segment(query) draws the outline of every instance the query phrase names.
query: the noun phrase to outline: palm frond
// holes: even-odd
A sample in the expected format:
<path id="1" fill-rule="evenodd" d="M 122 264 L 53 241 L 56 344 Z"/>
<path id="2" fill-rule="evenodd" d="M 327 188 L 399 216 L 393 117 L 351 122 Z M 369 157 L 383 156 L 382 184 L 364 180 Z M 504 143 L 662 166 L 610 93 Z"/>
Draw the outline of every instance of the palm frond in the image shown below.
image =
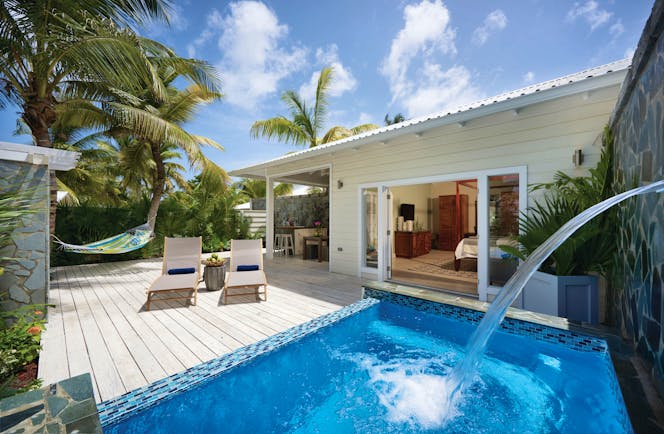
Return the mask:
<path id="1" fill-rule="evenodd" d="M 251 128 L 250 133 L 252 138 L 264 137 L 269 140 L 274 139 L 279 139 L 287 143 L 291 143 L 301 145 L 306 145 L 310 143 L 309 138 L 302 129 L 301 129 L 289 119 L 282 116 L 254 122 Z"/>

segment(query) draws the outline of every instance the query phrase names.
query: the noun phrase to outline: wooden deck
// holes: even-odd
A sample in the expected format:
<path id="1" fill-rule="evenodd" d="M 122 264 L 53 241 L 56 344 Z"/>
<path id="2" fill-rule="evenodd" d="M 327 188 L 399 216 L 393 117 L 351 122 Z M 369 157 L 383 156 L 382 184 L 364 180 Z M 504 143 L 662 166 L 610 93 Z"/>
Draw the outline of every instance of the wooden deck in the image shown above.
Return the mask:
<path id="1" fill-rule="evenodd" d="M 268 302 L 256 302 L 253 296 L 231 298 L 228 305 L 221 304 L 221 291 L 207 292 L 202 281 L 199 290 L 197 306 L 189 306 L 183 301 L 154 301 L 150 311 L 145 311 L 146 289 L 161 271 L 161 259 L 63 267 L 52 270 L 49 300 L 56 308 L 49 308 L 47 328 L 43 335 L 43 349 L 40 356 L 39 377 L 47 384 L 86 372 L 91 372 L 98 402 L 108 399 L 259 340 L 359 300 L 361 296 L 361 279 L 328 272 L 328 264 L 294 258 L 277 258 L 266 262 L 266 273 L 268 277 Z"/>

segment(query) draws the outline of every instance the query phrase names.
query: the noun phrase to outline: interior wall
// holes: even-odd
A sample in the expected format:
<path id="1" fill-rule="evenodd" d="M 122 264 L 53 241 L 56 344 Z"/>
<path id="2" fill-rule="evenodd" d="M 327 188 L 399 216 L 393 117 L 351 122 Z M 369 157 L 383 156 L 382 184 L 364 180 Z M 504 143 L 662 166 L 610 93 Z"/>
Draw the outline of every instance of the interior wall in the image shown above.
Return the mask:
<path id="1" fill-rule="evenodd" d="M 415 221 L 422 225 L 424 231 L 430 231 L 429 220 L 429 199 L 431 184 L 418 184 L 418 185 L 391 187 L 390 189 L 393 199 L 393 220 L 390 226 L 396 230 L 396 223 L 399 212 L 399 208 L 401 204 L 415 204 Z"/>

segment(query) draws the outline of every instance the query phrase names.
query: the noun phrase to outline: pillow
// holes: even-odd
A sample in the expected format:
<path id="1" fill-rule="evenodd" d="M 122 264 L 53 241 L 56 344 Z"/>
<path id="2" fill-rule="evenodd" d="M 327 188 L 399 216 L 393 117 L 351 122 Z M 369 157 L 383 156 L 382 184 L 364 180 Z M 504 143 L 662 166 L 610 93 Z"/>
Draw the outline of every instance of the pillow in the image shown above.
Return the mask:
<path id="1" fill-rule="evenodd" d="M 191 268 L 175 268 L 169 269 L 167 273 L 170 275 L 188 274 L 192 274 L 196 272 L 194 267 L 189 267 Z"/>
<path id="2" fill-rule="evenodd" d="M 238 272 L 245 271 L 254 271 L 259 270 L 259 266 L 257 265 L 239 265 L 237 266 L 237 270 Z"/>

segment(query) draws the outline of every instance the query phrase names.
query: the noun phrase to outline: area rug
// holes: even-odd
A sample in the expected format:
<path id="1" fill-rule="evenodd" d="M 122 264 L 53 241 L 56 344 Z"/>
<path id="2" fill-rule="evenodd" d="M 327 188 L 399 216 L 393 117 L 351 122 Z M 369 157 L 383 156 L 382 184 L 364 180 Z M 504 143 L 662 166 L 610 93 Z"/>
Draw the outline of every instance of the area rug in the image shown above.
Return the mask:
<path id="1" fill-rule="evenodd" d="M 451 279 L 457 279 L 472 282 L 476 282 L 477 278 L 476 266 L 476 261 L 470 260 L 462 260 L 460 270 L 455 272 L 454 267 L 454 260 L 447 260 L 441 261 L 436 258 L 428 258 L 424 256 L 405 260 L 399 260 L 393 265 L 395 269 L 413 272 L 425 273 L 431 275 L 435 275 Z"/>

